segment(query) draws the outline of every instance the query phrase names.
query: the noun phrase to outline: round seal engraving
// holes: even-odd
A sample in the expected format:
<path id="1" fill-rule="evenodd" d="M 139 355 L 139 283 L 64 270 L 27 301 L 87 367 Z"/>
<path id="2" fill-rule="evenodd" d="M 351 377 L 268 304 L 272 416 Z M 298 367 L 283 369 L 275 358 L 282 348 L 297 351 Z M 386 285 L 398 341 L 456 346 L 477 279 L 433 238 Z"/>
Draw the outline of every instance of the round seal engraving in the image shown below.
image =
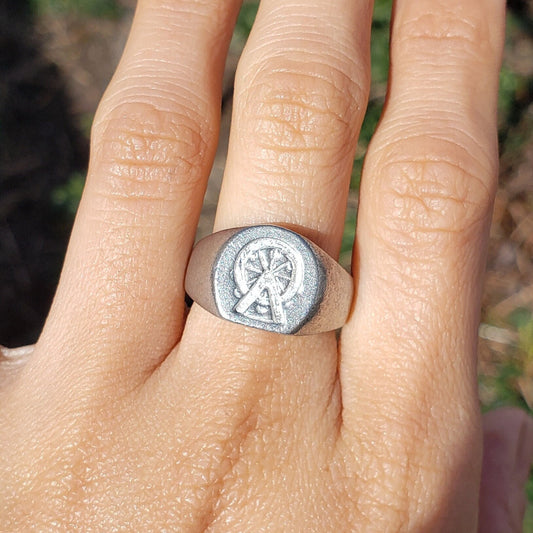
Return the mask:
<path id="1" fill-rule="evenodd" d="M 300 252 L 285 242 L 275 238 L 259 238 L 248 243 L 241 249 L 235 261 L 233 274 L 236 285 L 235 296 L 239 299 L 234 308 L 235 312 L 263 322 L 271 322 L 277 324 L 287 325 L 286 308 L 297 293 L 301 290 L 303 281 L 304 265 Z"/>
<path id="2" fill-rule="evenodd" d="M 293 333 L 297 331 L 313 317 L 324 295 L 325 271 L 319 258 L 304 238 L 289 230 L 278 226 L 262 225 L 238 229 L 219 249 L 213 264 L 211 281 L 214 301 L 220 316 L 237 323 L 279 333 Z"/>

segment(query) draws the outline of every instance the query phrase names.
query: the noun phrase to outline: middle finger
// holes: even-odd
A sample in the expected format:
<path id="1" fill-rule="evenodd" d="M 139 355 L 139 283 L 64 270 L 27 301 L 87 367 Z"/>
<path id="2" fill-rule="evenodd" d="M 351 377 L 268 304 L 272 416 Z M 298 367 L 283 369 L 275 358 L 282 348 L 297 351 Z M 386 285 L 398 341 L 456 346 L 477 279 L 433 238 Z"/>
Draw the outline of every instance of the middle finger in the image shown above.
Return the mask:
<path id="1" fill-rule="evenodd" d="M 369 44 L 372 0 L 308 0 L 296 2 L 283 0 L 264 0 L 237 72 L 235 87 L 235 103 L 227 164 L 215 224 L 215 230 L 261 223 L 276 223 L 293 227 L 335 257 L 339 251 L 353 158 L 369 90 Z M 207 367 L 213 370 L 207 386 L 227 389 L 228 380 L 260 374 L 268 381 L 274 375 L 281 377 L 274 387 L 291 391 L 320 390 L 326 397 L 335 385 L 337 361 L 336 341 L 333 334 L 300 338 L 274 335 L 216 319 L 195 305 L 189 314 L 179 355 L 180 367 L 194 365 L 199 356 L 192 347 L 199 348 L 202 363 L 199 374 Z M 322 354 L 313 358 L 309 353 Z"/>
<path id="2" fill-rule="evenodd" d="M 372 0 L 307 0 L 303 1 L 263 0 L 254 27 L 238 67 L 235 83 L 235 101 L 227 162 L 214 230 L 264 223 L 274 223 L 292 227 L 313 241 L 334 257 L 338 255 L 343 229 L 346 201 L 357 138 L 366 107 L 370 77 L 369 44 L 372 8 Z M 286 355 L 287 350 L 301 350 L 311 346 L 316 350 L 318 341 L 271 336 L 266 339 L 263 332 L 229 324 L 214 318 L 195 306 L 189 315 L 186 328 L 193 342 L 204 341 L 204 331 L 213 332 L 213 338 L 223 342 L 222 350 L 232 354 L 236 342 L 242 343 L 241 332 L 248 331 L 254 345 L 265 346 L 264 351 Z M 331 349 L 332 335 L 321 337 Z M 216 364 L 227 365 L 227 358 L 219 356 Z M 327 364 L 336 368 L 336 352 Z M 249 358 L 256 361 L 261 355 L 255 352 Z"/>

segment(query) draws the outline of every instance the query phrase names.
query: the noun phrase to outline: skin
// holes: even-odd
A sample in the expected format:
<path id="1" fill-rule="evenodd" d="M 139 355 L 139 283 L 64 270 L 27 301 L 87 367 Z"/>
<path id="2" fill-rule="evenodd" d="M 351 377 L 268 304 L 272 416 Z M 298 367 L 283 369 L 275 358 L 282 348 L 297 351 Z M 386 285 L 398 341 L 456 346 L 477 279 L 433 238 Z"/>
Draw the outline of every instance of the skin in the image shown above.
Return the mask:
<path id="1" fill-rule="evenodd" d="M 396 0 L 391 34 L 391 72 L 386 108 L 365 162 L 353 265 L 356 292 L 351 314 L 338 340 L 334 332 L 306 337 L 279 336 L 222 321 L 195 306 L 186 314 L 183 280 L 218 136 L 223 63 L 240 3 L 236 0 L 139 0 L 133 28 L 122 60 L 94 120 L 89 174 L 55 300 L 38 344 L 16 353 L 6 349 L 0 364 L 0 527 L 1 531 L 117 531 L 474 532 L 520 532 L 524 502 L 523 487 L 533 455 L 533 424 L 520 410 L 498 411 L 482 422 L 477 399 L 476 346 L 484 256 L 497 176 L 496 99 L 505 20 L 503 0 Z M 351 166 L 368 95 L 371 2 L 364 0 L 264 0 L 236 75 L 233 126 L 215 230 L 258 223 L 287 224 L 314 241 L 335 258 L 339 252 Z"/>

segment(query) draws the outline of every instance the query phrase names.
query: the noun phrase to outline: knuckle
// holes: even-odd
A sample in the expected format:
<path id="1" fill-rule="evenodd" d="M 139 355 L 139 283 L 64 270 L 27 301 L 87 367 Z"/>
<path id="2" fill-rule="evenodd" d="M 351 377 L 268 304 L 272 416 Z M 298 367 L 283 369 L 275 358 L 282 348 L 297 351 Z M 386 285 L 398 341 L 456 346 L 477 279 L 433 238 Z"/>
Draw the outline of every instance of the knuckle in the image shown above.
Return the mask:
<path id="1" fill-rule="evenodd" d="M 426 54 L 428 49 L 434 49 L 439 53 L 446 53 L 446 55 L 455 50 L 467 55 L 477 56 L 486 52 L 487 48 L 491 48 L 490 36 L 491 32 L 487 20 L 479 15 L 470 13 L 467 6 L 460 7 L 457 2 L 449 3 L 438 1 L 439 7 L 430 11 L 422 9 L 412 16 L 404 20 L 399 33 L 395 40 L 395 45 L 399 50 L 399 56 L 410 57 L 403 55 L 422 50 Z"/>
<path id="2" fill-rule="evenodd" d="M 269 58 L 254 66 L 251 79 L 237 80 L 236 87 L 245 86 L 240 115 L 247 118 L 242 123 L 254 136 L 248 151 L 252 159 L 260 161 L 267 155 L 270 166 L 286 168 L 288 159 L 293 164 L 302 163 L 302 171 L 307 173 L 311 165 L 332 166 L 350 155 L 362 108 L 366 101 L 366 83 L 359 84 L 350 76 L 341 70 L 323 63 L 307 64 L 305 72 L 283 59 Z M 253 138 L 248 134 L 247 139 Z"/>
<path id="3" fill-rule="evenodd" d="M 103 178 L 98 181 L 100 192 L 106 196 L 125 198 L 144 198 L 162 200 L 171 198 L 196 184 L 201 177 L 205 159 L 214 146 L 215 134 L 206 119 L 192 113 L 186 105 L 175 106 L 173 111 L 162 110 L 150 104 L 138 103 L 122 103 L 95 120 L 93 131 L 92 161 L 96 164 L 98 173 Z"/>
<path id="4" fill-rule="evenodd" d="M 432 150 L 420 157 L 403 158 L 395 156 L 394 160 L 384 163 L 376 173 L 376 180 L 372 196 L 374 212 L 379 212 L 381 216 L 380 231 L 383 231 L 382 237 L 386 242 L 401 243 L 409 253 L 422 246 L 424 252 L 428 252 L 424 244 L 432 247 L 439 245 L 444 246 L 444 253 L 449 252 L 449 245 L 457 246 L 457 237 L 461 235 L 466 238 L 480 229 L 490 215 L 492 207 L 492 199 L 494 194 L 491 171 L 467 155 L 460 156 L 451 155 L 449 150 Z M 393 150 L 402 154 L 402 148 L 398 147 Z M 404 153 L 410 153 L 408 146 Z"/>

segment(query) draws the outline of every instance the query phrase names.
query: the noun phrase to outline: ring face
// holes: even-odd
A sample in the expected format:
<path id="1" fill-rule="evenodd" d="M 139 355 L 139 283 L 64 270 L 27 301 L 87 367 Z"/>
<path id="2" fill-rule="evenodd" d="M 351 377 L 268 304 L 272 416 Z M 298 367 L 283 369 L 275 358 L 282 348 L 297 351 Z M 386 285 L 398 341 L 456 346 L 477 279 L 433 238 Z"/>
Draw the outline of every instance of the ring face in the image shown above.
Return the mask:
<path id="1" fill-rule="evenodd" d="M 212 276 L 212 284 L 215 303 L 221 316 L 234 322 L 278 333 L 295 333 L 314 315 L 323 297 L 325 282 L 325 272 L 321 262 L 307 242 L 297 234 L 284 228 L 264 225 L 245 228 L 234 234 L 221 248 L 213 265 Z"/>

